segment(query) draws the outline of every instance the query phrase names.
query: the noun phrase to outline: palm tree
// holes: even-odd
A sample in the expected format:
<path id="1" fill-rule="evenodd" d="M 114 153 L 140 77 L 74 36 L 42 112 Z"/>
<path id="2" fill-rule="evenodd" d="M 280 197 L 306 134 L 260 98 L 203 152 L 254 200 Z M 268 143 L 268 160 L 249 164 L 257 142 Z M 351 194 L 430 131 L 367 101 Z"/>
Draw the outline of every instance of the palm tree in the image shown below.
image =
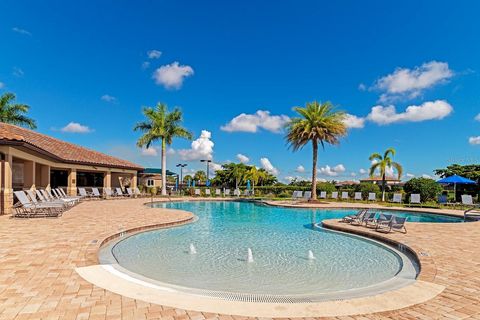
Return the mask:
<path id="1" fill-rule="evenodd" d="M 162 195 L 166 195 L 166 146 L 172 144 L 173 138 L 178 137 L 189 139 L 192 139 L 192 134 L 186 129 L 181 126 L 182 118 L 182 113 L 180 109 L 176 108 L 171 112 L 168 112 L 168 108 L 166 104 L 158 103 L 156 107 L 146 107 L 143 109 L 143 113 L 148 120 L 135 124 L 134 130 L 143 132 L 143 135 L 137 140 L 137 146 L 149 148 L 151 144 L 157 141 L 161 141 L 162 176 Z"/>
<path id="2" fill-rule="evenodd" d="M 246 178 L 250 180 L 252 184 L 252 190 L 254 193 L 255 187 L 255 185 L 257 185 L 259 181 L 263 176 L 263 173 L 259 170 L 254 165 L 250 167 L 246 173 Z"/>
<path id="3" fill-rule="evenodd" d="M 194 175 L 194 180 L 199 182 L 200 183 L 204 181 L 206 182 L 207 178 L 206 180 L 206 175 L 205 171 L 201 170 L 198 170 Z"/>
<path id="4" fill-rule="evenodd" d="M 394 168 L 397 170 L 398 178 L 400 180 L 403 170 L 402 166 L 398 163 L 393 161 L 392 158 L 396 152 L 394 148 L 389 148 L 384 153 L 383 157 L 378 153 L 374 153 L 368 158 L 372 163 L 369 174 L 372 178 L 377 170 L 378 170 L 382 179 L 382 201 L 385 201 L 386 177 L 386 172 L 387 168 Z"/>
<path id="5" fill-rule="evenodd" d="M 36 129 L 36 121 L 24 115 L 29 111 L 30 107 L 27 105 L 14 103 L 16 98 L 15 94 L 11 93 L 5 93 L 0 96 L 0 122 L 2 122 L 27 127 L 31 129 Z"/>
<path id="6" fill-rule="evenodd" d="M 345 113 L 341 111 L 335 111 L 330 102 L 322 103 L 315 101 L 307 104 L 304 108 L 296 106 L 293 110 L 297 112 L 301 117 L 292 118 L 290 122 L 286 125 L 287 131 L 286 140 L 290 147 L 295 151 L 301 149 L 311 141 L 313 152 L 312 189 L 311 199 L 316 201 L 317 168 L 318 146 L 320 144 L 324 150 L 326 143 L 333 145 L 339 144 L 339 138 L 347 134 L 347 129 L 344 123 Z"/>

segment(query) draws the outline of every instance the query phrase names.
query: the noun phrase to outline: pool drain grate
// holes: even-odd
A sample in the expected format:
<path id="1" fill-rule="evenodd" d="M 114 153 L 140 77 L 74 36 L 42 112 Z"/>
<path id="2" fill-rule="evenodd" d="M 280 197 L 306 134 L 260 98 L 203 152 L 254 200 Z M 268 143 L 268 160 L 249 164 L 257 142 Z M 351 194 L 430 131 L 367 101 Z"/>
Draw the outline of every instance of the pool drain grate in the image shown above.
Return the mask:
<path id="1" fill-rule="evenodd" d="M 246 294 L 234 293 L 220 292 L 206 291 L 202 291 L 197 294 L 214 298 L 218 298 L 231 301 L 249 302 L 272 303 L 309 303 L 314 302 L 310 299 L 306 298 L 295 297 L 277 296 L 261 294 Z"/>

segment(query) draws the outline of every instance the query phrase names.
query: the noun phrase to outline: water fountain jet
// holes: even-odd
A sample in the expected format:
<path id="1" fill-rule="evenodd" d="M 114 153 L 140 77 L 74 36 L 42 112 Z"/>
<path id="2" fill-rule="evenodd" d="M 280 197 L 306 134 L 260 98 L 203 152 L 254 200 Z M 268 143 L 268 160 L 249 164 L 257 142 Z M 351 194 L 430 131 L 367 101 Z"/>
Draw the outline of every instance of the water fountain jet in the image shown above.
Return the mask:
<path id="1" fill-rule="evenodd" d="M 248 248 L 247 261 L 249 263 L 250 263 L 254 262 L 253 255 L 251 248 Z"/>
<path id="2" fill-rule="evenodd" d="M 192 254 L 196 254 L 197 252 L 195 246 L 194 247 L 193 243 L 190 244 L 189 253 Z"/>
<path id="3" fill-rule="evenodd" d="M 308 259 L 310 260 L 314 260 L 316 259 L 311 249 L 310 251 L 309 249 L 308 254 Z"/>

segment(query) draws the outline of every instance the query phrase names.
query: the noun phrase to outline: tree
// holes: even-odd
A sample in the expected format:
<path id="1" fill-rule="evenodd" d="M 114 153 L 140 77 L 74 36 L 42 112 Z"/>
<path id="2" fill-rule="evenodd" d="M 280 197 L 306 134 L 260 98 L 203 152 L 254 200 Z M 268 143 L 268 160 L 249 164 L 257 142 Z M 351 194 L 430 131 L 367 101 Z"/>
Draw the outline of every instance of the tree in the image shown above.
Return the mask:
<path id="1" fill-rule="evenodd" d="M 319 143 L 325 150 L 325 144 L 338 145 L 340 138 L 346 135 L 347 129 L 344 121 L 345 117 L 345 113 L 341 111 L 335 111 L 330 102 L 322 103 L 315 101 L 307 104 L 304 108 L 295 106 L 294 110 L 301 116 L 292 119 L 286 126 L 287 130 L 286 140 L 290 147 L 294 151 L 301 149 L 310 142 L 313 150 L 312 191 L 311 199 L 316 201 L 317 197 L 316 189 L 317 181 L 317 165 L 318 149 Z"/>
<path id="2" fill-rule="evenodd" d="M 480 164 L 462 165 L 456 164 L 452 164 L 442 169 L 438 169 L 434 170 L 435 175 L 437 175 L 443 178 L 451 176 L 456 174 L 475 181 L 480 182 Z"/>
<path id="3" fill-rule="evenodd" d="M 183 181 L 184 185 L 186 183 L 188 183 L 188 181 L 192 181 L 193 179 L 191 175 L 186 175 L 183 177 Z"/>
<path id="4" fill-rule="evenodd" d="M 31 129 L 36 129 L 36 121 L 24 115 L 29 111 L 30 107 L 27 105 L 14 103 L 16 98 L 15 94 L 11 93 L 5 93 L 0 96 L 0 122 L 12 124 L 27 127 Z"/>
<path id="5" fill-rule="evenodd" d="M 196 181 L 200 182 L 198 183 L 205 181 L 206 183 L 206 177 L 207 179 L 205 171 L 201 170 L 197 170 L 199 171 L 195 172 L 193 179 Z"/>
<path id="6" fill-rule="evenodd" d="M 359 184 L 355 185 L 355 187 L 354 188 L 356 192 L 361 192 L 363 198 L 367 198 L 370 192 L 371 193 L 375 193 L 377 194 L 380 190 L 379 186 L 373 183 L 366 182 L 362 182 Z"/>
<path id="7" fill-rule="evenodd" d="M 414 193 L 415 194 L 420 194 L 421 200 L 424 201 L 432 201 L 436 200 L 437 195 L 442 191 L 442 188 L 435 180 L 426 178 L 413 178 L 406 182 L 404 186 L 404 191 L 410 194 Z"/>
<path id="8" fill-rule="evenodd" d="M 153 142 L 161 141 L 162 176 L 162 195 L 166 195 L 166 146 L 172 144 L 174 138 L 179 137 L 188 139 L 192 139 L 192 134 L 186 129 L 181 126 L 182 118 L 182 113 L 180 109 L 176 108 L 171 112 L 168 112 L 168 108 L 166 104 L 158 103 L 156 107 L 147 107 L 143 108 L 143 113 L 147 120 L 136 124 L 133 130 L 143 132 L 143 135 L 137 140 L 137 146 L 149 148 Z"/>
<path id="9" fill-rule="evenodd" d="M 402 166 L 398 163 L 393 161 L 392 158 L 396 152 L 394 148 L 390 148 L 385 151 L 383 156 L 378 153 L 374 153 L 368 158 L 372 163 L 369 174 L 372 178 L 378 169 L 380 175 L 382 179 L 382 201 L 385 201 L 386 177 L 386 172 L 387 168 L 395 168 L 397 171 L 398 179 L 400 179 L 402 174 L 403 170 Z"/>

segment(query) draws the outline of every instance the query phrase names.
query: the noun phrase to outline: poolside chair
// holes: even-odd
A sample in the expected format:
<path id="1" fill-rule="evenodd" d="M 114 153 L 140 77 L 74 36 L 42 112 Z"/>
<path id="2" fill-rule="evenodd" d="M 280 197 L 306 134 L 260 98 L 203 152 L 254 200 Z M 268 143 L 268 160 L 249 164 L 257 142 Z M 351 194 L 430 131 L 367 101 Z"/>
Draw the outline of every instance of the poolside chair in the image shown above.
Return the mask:
<path id="1" fill-rule="evenodd" d="M 393 215 L 391 214 L 380 213 L 378 217 L 379 218 L 366 220 L 366 227 L 375 227 L 379 224 L 387 222 L 392 220 Z"/>
<path id="2" fill-rule="evenodd" d="M 361 201 L 362 199 L 362 193 L 360 192 L 355 192 L 354 195 L 354 200 L 357 201 Z"/>
<path id="3" fill-rule="evenodd" d="M 88 194 L 85 188 L 78 188 L 78 192 L 81 197 L 84 198 L 89 198 L 92 196 L 89 193 Z"/>
<path id="4" fill-rule="evenodd" d="M 471 195 L 462 195 L 461 197 L 462 203 L 463 205 L 467 205 L 471 206 L 475 205 L 473 203 L 473 199 Z"/>
<path id="5" fill-rule="evenodd" d="M 103 189 L 104 195 L 105 193 L 106 198 L 115 197 L 115 195 L 110 187 L 104 187 Z"/>
<path id="6" fill-rule="evenodd" d="M 220 197 L 221 195 L 221 189 L 215 189 L 215 196 L 218 197 L 216 196 Z"/>
<path id="7" fill-rule="evenodd" d="M 376 213 L 374 212 L 370 212 L 366 211 L 363 216 L 360 216 L 356 218 L 351 221 L 350 222 L 351 225 L 355 225 L 360 226 L 369 221 L 376 218 Z"/>
<path id="8" fill-rule="evenodd" d="M 242 194 L 246 197 L 250 196 L 251 195 L 250 190 L 246 189 L 245 191 L 244 189 L 244 194 Z"/>
<path id="9" fill-rule="evenodd" d="M 400 193 L 394 193 L 392 201 L 392 203 L 402 203 L 402 194 Z"/>
<path id="10" fill-rule="evenodd" d="M 135 196 L 131 188 L 126 188 L 127 193 L 126 196 L 133 198 Z"/>
<path id="11" fill-rule="evenodd" d="M 210 189 L 206 188 L 208 189 L 205 189 L 205 196 L 210 196 L 211 194 L 211 193 Z"/>
<path id="12" fill-rule="evenodd" d="M 100 200 L 102 197 L 102 196 L 99 191 L 98 188 L 94 187 L 92 189 L 92 193 L 91 193 L 93 198 L 98 199 Z"/>
<path id="13" fill-rule="evenodd" d="M 421 203 L 420 194 L 411 194 L 410 197 L 410 201 L 409 205 L 420 205 L 421 207 Z"/>
<path id="14" fill-rule="evenodd" d="M 14 195 L 15 195 L 19 202 L 14 205 L 15 212 L 14 217 L 32 217 L 37 215 L 52 216 L 57 216 L 62 213 L 58 209 L 58 205 L 54 205 L 46 203 L 40 203 L 36 204 L 31 202 L 24 191 L 14 191 Z"/>
<path id="15" fill-rule="evenodd" d="M 61 198 L 70 199 L 76 199 L 78 203 L 80 201 L 82 197 L 78 196 L 68 196 L 62 188 L 57 188 L 58 193 L 63 197 Z"/>
<path id="16" fill-rule="evenodd" d="M 338 192 L 332 192 L 331 197 L 333 199 L 337 200 L 338 198 Z"/>
<path id="17" fill-rule="evenodd" d="M 321 191 L 320 194 L 320 199 L 326 199 L 327 197 L 327 192 L 325 191 Z M 310 193 L 311 195 L 311 192 Z"/>
<path id="18" fill-rule="evenodd" d="M 115 192 L 116 196 L 123 197 L 127 196 L 125 195 L 120 187 L 116 187 L 115 190 Z"/>
<path id="19" fill-rule="evenodd" d="M 441 195 L 438 195 L 437 200 L 438 204 L 442 204 L 444 205 L 448 204 L 447 195 L 443 194 L 439 194 Z"/>
<path id="20" fill-rule="evenodd" d="M 346 222 L 348 223 L 363 216 L 368 210 L 369 209 L 362 209 L 357 212 L 357 213 L 352 215 L 348 215 L 342 218 L 341 222 Z"/>
<path id="21" fill-rule="evenodd" d="M 305 191 L 303 197 L 303 199 L 307 201 L 311 199 L 311 191 Z"/>
<path id="22" fill-rule="evenodd" d="M 294 201 L 299 199 L 303 197 L 303 192 L 301 191 L 294 191 L 292 195 L 292 200 L 294 200 Z"/>
<path id="23" fill-rule="evenodd" d="M 227 197 L 228 195 L 228 198 L 231 194 L 230 193 L 230 189 L 225 189 L 224 192 L 224 196 Z"/>
<path id="24" fill-rule="evenodd" d="M 201 190 L 197 188 L 197 189 L 194 190 L 194 195 L 197 196 L 201 196 Z"/>
<path id="25" fill-rule="evenodd" d="M 405 224 L 408 218 L 404 217 L 398 217 L 394 215 L 393 215 L 390 221 L 385 221 L 377 223 L 375 230 L 377 231 L 384 232 L 398 231 L 406 234 L 407 230 Z"/>
<path id="26" fill-rule="evenodd" d="M 50 201 L 54 201 L 58 200 L 60 202 L 64 202 L 66 206 L 73 206 L 77 201 L 77 199 L 69 198 L 60 198 L 56 197 L 53 195 L 51 190 L 47 190 L 41 189 L 43 190 L 40 190 L 42 194 L 46 199 Z"/>
<path id="27" fill-rule="evenodd" d="M 368 195 L 368 201 L 376 201 L 376 193 L 370 192 Z"/>
<path id="28" fill-rule="evenodd" d="M 67 203 L 68 205 L 72 205 L 72 206 L 78 203 L 80 198 L 78 197 L 74 197 L 64 196 L 57 187 L 56 189 L 51 189 L 50 196 L 53 192 L 54 201 L 63 202 Z"/>
<path id="29" fill-rule="evenodd" d="M 135 187 L 134 190 L 134 194 L 137 196 L 141 196 L 139 197 L 146 196 L 146 193 L 145 192 L 141 192 L 138 187 Z"/>
<path id="30" fill-rule="evenodd" d="M 349 196 L 348 192 L 345 192 L 345 191 L 341 193 L 341 199 L 344 200 L 349 200 Z"/>
<path id="31" fill-rule="evenodd" d="M 60 215 L 66 208 L 66 206 L 64 202 L 58 201 L 52 201 L 48 202 L 43 200 L 43 196 L 39 196 L 37 194 L 35 191 L 31 190 L 27 190 L 26 192 L 31 201 L 34 205 L 43 205 L 47 204 L 58 209 Z M 37 201 L 37 197 L 38 196 L 38 199 L 41 201 Z"/>
<path id="32" fill-rule="evenodd" d="M 233 195 L 239 197 L 240 195 L 241 194 L 239 189 L 238 188 L 233 191 Z"/>

